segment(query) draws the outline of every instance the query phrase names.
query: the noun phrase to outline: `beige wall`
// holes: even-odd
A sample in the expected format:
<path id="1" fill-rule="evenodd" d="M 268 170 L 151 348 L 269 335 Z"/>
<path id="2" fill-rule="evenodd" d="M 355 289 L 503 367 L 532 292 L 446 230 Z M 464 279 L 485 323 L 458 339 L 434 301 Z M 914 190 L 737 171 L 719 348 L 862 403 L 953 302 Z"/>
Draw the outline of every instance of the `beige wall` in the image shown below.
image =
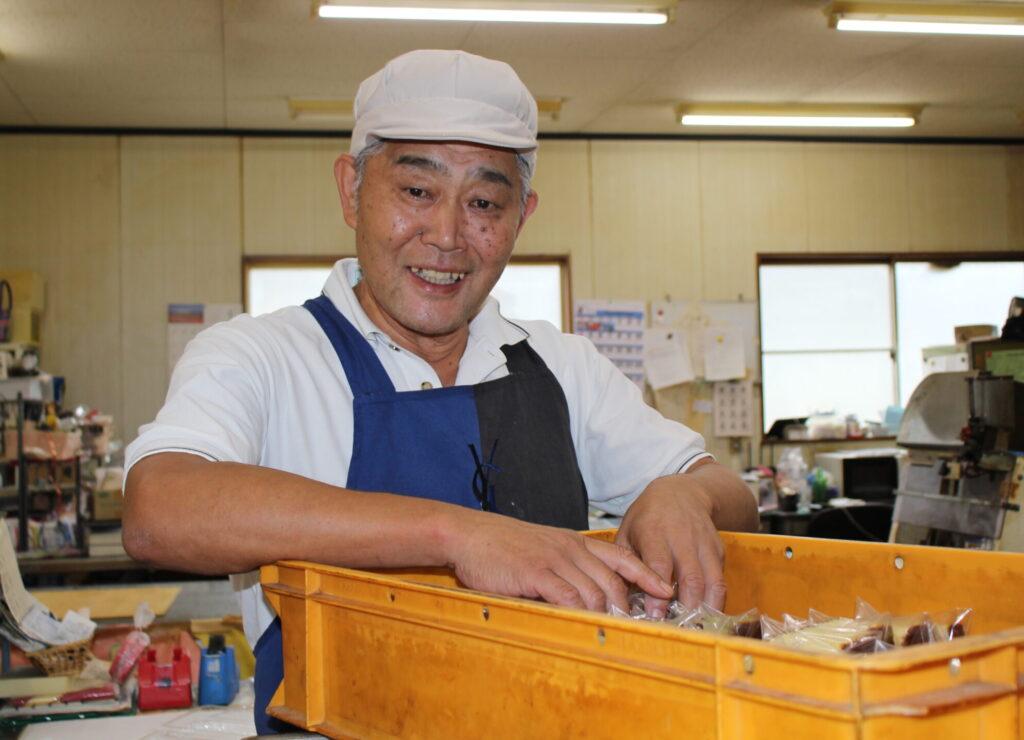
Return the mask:
<path id="1" fill-rule="evenodd" d="M 69 404 L 85 403 L 116 415 L 119 433 L 127 439 L 158 409 L 167 383 L 165 326 L 167 302 L 240 302 L 242 255 L 336 254 L 353 252 L 353 237 L 341 219 L 331 165 L 345 140 L 216 137 L 0 136 L 0 267 L 40 271 L 48 282 L 43 344 L 43 368 L 67 378 Z M 756 252 L 1024 250 L 1024 147 L 764 142 L 543 140 L 535 184 L 542 202 L 519 242 L 520 253 L 570 255 L 574 298 L 756 300 Z M 657 402 L 670 416 L 684 417 L 694 388 L 658 396 Z M 729 459 L 724 440 L 709 440 L 714 451 Z"/>

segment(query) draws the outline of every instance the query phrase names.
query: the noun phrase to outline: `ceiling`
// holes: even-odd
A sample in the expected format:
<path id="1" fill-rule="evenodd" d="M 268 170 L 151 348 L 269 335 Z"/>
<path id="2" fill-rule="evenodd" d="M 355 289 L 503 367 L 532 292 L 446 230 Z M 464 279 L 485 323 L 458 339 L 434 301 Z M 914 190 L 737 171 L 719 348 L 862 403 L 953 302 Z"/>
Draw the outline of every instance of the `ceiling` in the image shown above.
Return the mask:
<path id="1" fill-rule="evenodd" d="M 541 133 L 624 134 L 722 133 L 678 126 L 672 112 L 677 101 L 924 104 L 919 126 L 904 130 L 883 130 L 875 136 L 1024 139 L 1024 37 L 936 37 L 838 32 L 827 27 L 823 0 L 682 0 L 675 22 L 666 26 L 634 27 L 319 20 L 312 17 L 310 0 L 0 0 L 0 126 L 318 131 L 351 129 L 351 121 L 292 120 L 288 97 L 353 97 L 360 81 L 396 55 L 415 48 L 457 48 L 510 62 L 538 98 L 564 98 L 559 119 L 541 121 Z M 837 129 L 827 135 L 873 136 L 859 131 Z M 785 132 L 755 128 L 760 136 Z"/>

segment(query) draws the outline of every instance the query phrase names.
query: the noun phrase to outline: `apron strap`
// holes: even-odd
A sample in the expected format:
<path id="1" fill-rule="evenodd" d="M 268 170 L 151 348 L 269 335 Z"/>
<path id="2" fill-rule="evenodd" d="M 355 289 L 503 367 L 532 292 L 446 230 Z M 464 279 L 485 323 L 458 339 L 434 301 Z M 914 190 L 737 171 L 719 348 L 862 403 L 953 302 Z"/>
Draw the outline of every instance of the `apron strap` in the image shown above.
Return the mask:
<path id="1" fill-rule="evenodd" d="M 254 648 L 255 665 L 254 686 L 254 722 L 259 736 L 298 731 L 302 729 L 266 713 L 266 709 L 283 679 L 283 643 L 280 617 L 277 617 L 259 638 Z"/>
<path id="2" fill-rule="evenodd" d="M 337 354 L 353 393 L 354 397 L 369 396 L 385 393 L 395 393 L 395 387 L 369 343 L 358 331 L 337 309 L 325 294 L 313 299 L 307 300 L 303 305 L 314 317 L 330 341 Z"/>

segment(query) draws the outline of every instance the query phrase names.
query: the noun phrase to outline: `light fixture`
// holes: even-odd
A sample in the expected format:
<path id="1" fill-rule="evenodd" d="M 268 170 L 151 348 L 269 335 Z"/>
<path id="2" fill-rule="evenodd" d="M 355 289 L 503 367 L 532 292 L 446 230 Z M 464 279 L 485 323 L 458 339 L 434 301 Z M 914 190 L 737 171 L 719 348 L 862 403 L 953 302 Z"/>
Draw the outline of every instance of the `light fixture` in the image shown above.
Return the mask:
<path id="1" fill-rule="evenodd" d="M 488 22 L 526 22 L 657 25 L 672 21 L 677 0 L 564 0 L 552 4 L 528 0 L 420 0 L 334 0 L 314 2 L 314 14 L 323 18 L 394 20 L 422 20 Z"/>
<path id="2" fill-rule="evenodd" d="M 288 98 L 289 114 L 292 119 L 351 119 L 353 115 L 353 101 L 349 99 L 311 98 L 293 98 Z"/>
<path id="3" fill-rule="evenodd" d="M 825 10 L 830 26 L 843 31 L 864 31 L 877 32 L 1024 36 L 1024 6 L 986 3 L 951 3 L 947 4 L 927 3 L 867 2 L 833 2 Z"/>
<path id="4" fill-rule="evenodd" d="M 921 106 L 805 104 L 691 103 L 680 103 L 676 108 L 676 116 L 683 126 L 786 127 L 840 127 L 900 128 L 914 126 L 921 111 Z"/>
<path id="5" fill-rule="evenodd" d="M 353 100 L 336 98 L 304 98 L 288 97 L 288 104 L 290 119 L 343 120 L 352 120 L 354 115 Z M 564 98 L 537 98 L 538 118 L 554 121 L 559 120 Z"/>
<path id="6" fill-rule="evenodd" d="M 536 101 L 538 108 L 538 115 L 539 119 L 547 119 L 553 121 L 559 120 L 564 98 L 551 98 L 545 99 L 537 97 Z"/>

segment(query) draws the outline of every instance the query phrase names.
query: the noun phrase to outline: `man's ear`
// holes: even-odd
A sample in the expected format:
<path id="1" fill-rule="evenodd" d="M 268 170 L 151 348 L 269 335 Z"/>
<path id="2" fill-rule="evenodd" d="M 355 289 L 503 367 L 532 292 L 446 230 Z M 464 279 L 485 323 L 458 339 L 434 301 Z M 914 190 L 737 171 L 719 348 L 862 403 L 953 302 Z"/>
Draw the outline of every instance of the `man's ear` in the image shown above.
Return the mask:
<path id="1" fill-rule="evenodd" d="M 354 157 L 348 154 L 341 154 L 336 160 L 334 166 L 334 174 L 338 189 L 345 221 L 351 228 L 356 229 L 357 215 L 356 211 L 357 193 L 356 183 L 357 177 Z"/>
<path id="2" fill-rule="evenodd" d="M 525 205 L 523 209 L 523 214 L 516 231 L 516 237 L 517 239 L 526 222 L 536 209 L 539 203 L 539 196 L 535 190 L 531 190 L 528 195 Z"/>

